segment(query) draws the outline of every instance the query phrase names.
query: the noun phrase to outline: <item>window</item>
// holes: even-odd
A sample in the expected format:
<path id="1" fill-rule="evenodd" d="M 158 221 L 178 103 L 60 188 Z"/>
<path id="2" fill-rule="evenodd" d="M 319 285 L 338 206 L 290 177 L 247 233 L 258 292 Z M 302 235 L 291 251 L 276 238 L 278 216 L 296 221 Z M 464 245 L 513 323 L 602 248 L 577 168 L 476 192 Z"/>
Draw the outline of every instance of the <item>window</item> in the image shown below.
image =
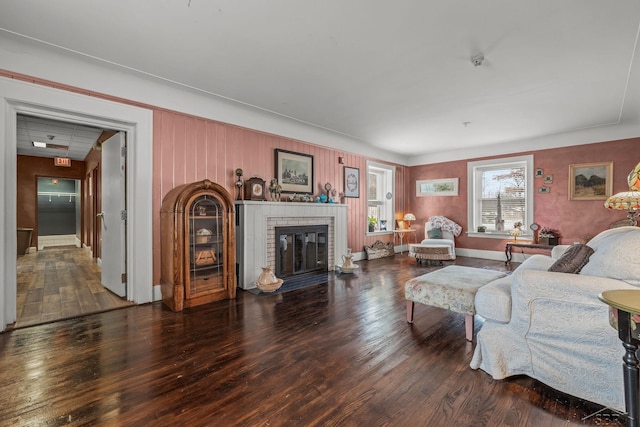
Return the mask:
<path id="1" fill-rule="evenodd" d="M 522 230 L 524 235 L 530 234 L 528 226 L 533 222 L 533 155 L 515 157 L 472 162 L 468 162 L 469 232 L 472 237 L 492 237 L 503 238 L 509 235 L 509 230 L 518 222 L 522 223 Z"/>
<path id="2" fill-rule="evenodd" d="M 395 167 L 383 164 L 367 161 L 367 216 L 368 232 L 383 232 L 392 231 L 395 226 L 394 222 L 395 214 L 394 209 L 395 191 Z"/>

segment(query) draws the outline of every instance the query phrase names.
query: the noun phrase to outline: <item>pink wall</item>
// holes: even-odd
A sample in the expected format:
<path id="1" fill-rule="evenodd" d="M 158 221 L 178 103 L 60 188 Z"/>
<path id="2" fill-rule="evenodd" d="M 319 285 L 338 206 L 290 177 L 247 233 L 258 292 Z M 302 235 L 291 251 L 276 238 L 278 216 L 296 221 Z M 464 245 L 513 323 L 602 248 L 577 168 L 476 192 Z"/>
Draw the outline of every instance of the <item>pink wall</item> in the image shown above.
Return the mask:
<path id="1" fill-rule="evenodd" d="M 368 159 L 386 163 L 380 160 L 201 118 L 170 111 L 157 107 L 3 70 L 0 75 L 83 94 L 154 110 L 153 197 L 153 282 L 158 285 L 160 276 L 160 225 L 159 214 L 162 198 L 174 186 L 207 178 L 224 186 L 235 196 L 233 171 L 239 167 L 243 169 L 247 178 L 256 175 L 268 181 L 274 174 L 274 149 L 278 148 L 314 155 L 316 194 L 327 181 L 343 190 L 343 165 L 338 162 L 339 157 L 344 157 L 344 165 L 359 168 L 362 182 L 366 180 L 366 163 Z M 640 137 L 624 140 L 513 154 L 534 154 L 534 167 L 544 169 L 544 174 L 553 174 L 554 181 L 549 194 L 535 194 L 535 219 L 540 225 L 560 229 L 564 243 L 579 241 L 584 236 L 593 235 L 606 228 L 612 222 L 625 217 L 625 212 L 612 212 L 604 208 L 602 201 L 568 201 L 568 165 L 574 163 L 614 161 L 614 193 L 627 189 L 626 176 L 640 159 L 636 153 Z M 467 231 L 467 160 L 411 167 L 396 166 L 396 209 L 399 218 L 410 210 L 418 217 L 413 228 L 419 228 L 430 215 L 444 215 L 461 224 Z M 364 245 L 370 245 L 376 240 L 391 241 L 392 235 L 366 237 L 366 196 L 361 190 L 360 198 L 344 200 L 349 206 L 349 224 L 348 245 L 355 251 L 362 251 Z M 415 180 L 460 177 L 459 197 L 415 197 Z M 457 247 L 500 251 L 504 250 L 504 240 L 494 239 L 469 238 L 463 233 L 457 241 Z"/>
<path id="2" fill-rule="evenodd" d="M 512 154 L 516 155 L 534 154 L 534 167 L 543 169 L 545 175 L 553 174 L 553 183 L 548 185 L 551 190 L 548 194 L 537 194 L 537 188 L 543 184 L 543 178 L 536 178 L 534 200 L 535 211 L 534 218 L 539 225 L 557 229 L 562 233 L 561 243 L 569 244 L 581 240 L 586 236 L 592 236 L 605 229 L 613 222 L 626 217 L 626 212 L 611 211 L 604 208 L 602 200 L 590 201 L 568 200 L 568 185 L 569 165 L 574 164 L 613 161 L 613 192 L 627 191 L 627 175 L 640 160 L 637 150 L 640 138 L 632 138 L 623 140 Z M 464 248 L 500 251 L 504 250 L 505 240 L 485 238 L 469 238 L 464 234 L 468 231 L 467 218 L 467 162 L 505 156 L 495 156 L 412 167 L 409 172 L 411 184 L 406 187 L 410 190 L 409 207 L 417 217 L 416 224 L 423 224 L 428 217 L 434 215 L 445 215 L 463 226 L 463 233 L 457 241 L 457 247 Z M 415 180 L 450 178 L 459 177 L 459 196 L 445 197 L 415 197 Z"/>
<path id="3" fill-rule="evenodd" d="M 367 157 L 270 134 L 170 111 L 155 109 L 154 114 L 154 145 L 153 174 L 155 182 L 153 192 L 153 230 L 154 248 L 159 248 L 160 236 L 160 210 L 163 197 L 175 186 L 207 178 L 224 186 L 236 198 L 235 184 L 235 168 L 243 168 L 245 179 L 256 176 L 268 181 L 275 176 L 275 148 L 313 155 L 314 169 L 315 195 L 324 192 L 323 186 L 327 181 L 340 191 L 344 189 L 343 166 L 359 167 L 361 180 L 365 182 Z M 392 235 L 366 237 L 366 195 L 361 187 L 360 198 L 346 198 L 345 203 L 349 205 L 349 219 L 348 244 L 355 252 L 363 251 L 363 245 L 371 245 L 376 240 L 391 241 Z M 396 164 L 397 196 L 396 209 L 402 213 L 406 201 L 403 183 L 408 175 L 405 168 Z M 160 253 L 156 250 L 153 257 L 154 273 L 154 284 L 158 284 L 160 279 Z M 344 157 L 344 165 L 339 163 L 339 157 Z"/>

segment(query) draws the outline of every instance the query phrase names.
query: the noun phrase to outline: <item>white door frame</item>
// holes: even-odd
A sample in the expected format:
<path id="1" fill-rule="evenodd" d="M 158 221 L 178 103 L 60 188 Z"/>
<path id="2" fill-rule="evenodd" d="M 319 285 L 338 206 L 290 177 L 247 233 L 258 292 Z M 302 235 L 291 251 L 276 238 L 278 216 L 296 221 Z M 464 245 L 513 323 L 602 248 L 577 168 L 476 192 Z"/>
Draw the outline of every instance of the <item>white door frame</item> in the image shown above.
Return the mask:
<path id="1" fill-rule="evenodd" d="M 152 260 L 152 146 L 153 112 L 150 110 L 96 98 L 80 94 L 6 78 L 0 76 L 0 137 L 4 136 L 4 147 L 0 147 L 0 164 L 4 170 L 0 184 L 0 243 L 0 281 L 0 330 L 5 330 L 7 325 L 16 321 L 16 293 L 17 223 L 16 214 L 17 114 L 21 113 L 123 131 L 128 134 L 127 166 L 127 199 L 128 215 L 127 254 L 128 300 L 140 304 L 151 302 L 153 295 Z"/>

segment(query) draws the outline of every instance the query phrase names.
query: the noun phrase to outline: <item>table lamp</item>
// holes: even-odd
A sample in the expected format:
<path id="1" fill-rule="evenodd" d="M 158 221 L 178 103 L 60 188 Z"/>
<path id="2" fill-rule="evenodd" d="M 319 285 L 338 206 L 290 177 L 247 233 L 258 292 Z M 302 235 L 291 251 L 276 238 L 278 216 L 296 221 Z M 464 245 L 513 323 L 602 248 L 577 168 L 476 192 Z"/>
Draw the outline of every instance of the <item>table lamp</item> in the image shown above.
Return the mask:
<path id="1" fill-rule="evenodd" d="M 416 219 L 415 215 L 411 213 L 408 213 L 404 215 L 403 219 L 406 221 L 407 221 L 409 229 L 411 226 L 411 221 L 415 221 Z"/>
<path id="2" fill-rule="evenodd" d="M 629 191 L 617 193 L 611 196 L 605 201 L 604 206 L 609 209 L 622 210 L 627 210 L 630 225 L 635 226 L 637 225 L 636 213 L 640 208 L 640 163 L 638 163 L 628 176 Z"/>

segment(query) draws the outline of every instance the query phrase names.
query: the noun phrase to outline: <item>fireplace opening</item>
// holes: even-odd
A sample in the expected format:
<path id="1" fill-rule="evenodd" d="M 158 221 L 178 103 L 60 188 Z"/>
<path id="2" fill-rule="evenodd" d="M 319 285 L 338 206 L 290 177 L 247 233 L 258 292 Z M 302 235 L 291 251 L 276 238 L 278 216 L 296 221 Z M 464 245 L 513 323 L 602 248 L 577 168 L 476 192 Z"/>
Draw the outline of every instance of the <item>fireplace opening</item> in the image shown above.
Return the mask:
<path id="1" fill-rule="evenodd" d="M 300 226 L 275 227 L 276 258 L 275 260 L 277 277 L 284 279 L 328 271 L 328 225 L 307 225 Z"/>

